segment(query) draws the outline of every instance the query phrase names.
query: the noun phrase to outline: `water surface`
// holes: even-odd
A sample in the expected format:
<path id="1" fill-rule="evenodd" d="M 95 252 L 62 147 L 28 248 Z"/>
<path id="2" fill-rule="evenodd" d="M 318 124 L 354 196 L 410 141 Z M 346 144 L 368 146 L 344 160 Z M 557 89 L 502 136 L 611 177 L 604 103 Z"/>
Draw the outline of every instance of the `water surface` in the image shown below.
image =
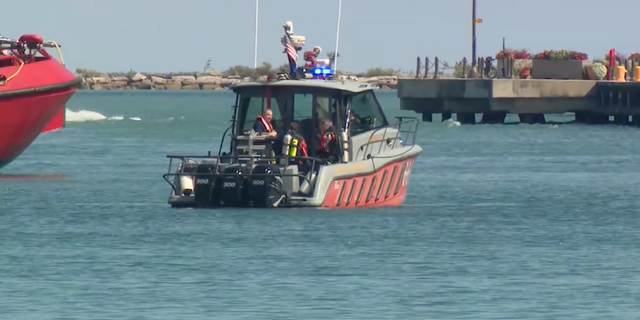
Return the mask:
<path id="1" fill-rule="evenodd" d="M 637 319 L 640 300 L 639 234 L 640 130 L 631 127 L 570 125 L 491 125 L 457 126 L 451 123 L 422 123 L 418 140 L 424 151 L 414 165 L 405 206 L 393 209 L 337 210 L 305 209 L 283 210 L 215 210 L 171 209 L 166 202 L 170 187 L 161 178 L 167 167 L 166 154 L 217 151 L 218 142 L 230 118 L 234 97 L 228 92 L 157 92 L 139 91 L 107 92 L 80 91 L 68 104 L 66 129 L 40 136 L 20 158 L 2 170 L 4 174 L 29 176 L 0 179 L 0 306 L 7 319 L 434 319 Z M 388 115 L 413 115 L 399 110 L 395 91 L 379 93 Z"/>

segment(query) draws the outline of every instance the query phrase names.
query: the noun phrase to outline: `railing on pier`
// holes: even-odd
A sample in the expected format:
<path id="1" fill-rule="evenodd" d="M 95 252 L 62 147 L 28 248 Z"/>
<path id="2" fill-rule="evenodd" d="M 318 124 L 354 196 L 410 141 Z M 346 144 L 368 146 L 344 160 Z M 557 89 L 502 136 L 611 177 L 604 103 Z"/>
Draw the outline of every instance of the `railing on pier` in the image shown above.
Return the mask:
<path id="1" fill-rule="evenodd" d="M 449 70 L 453 70 L 453 78 L 512 78 L 521 76 L 515 72 L 515 59 L 511 58 L 501 59 L 494 59 L 488 69 L 487 62 L 484 57 L 478 57 L 475 64 L 470 64 L 466 57 L 452 66 L 445 62 L 440 61 L 438 57 L 435 57 L 433 63 L 428 56 L 422 60 L 417 56 L 416 74 L 415 79 L 435 79 L 440 78 L 444 75 L 442 71 Z"/>
<path id="2" fill-rule="evenodd" d="M 516 66 L 517 60 L 524 61 L 526 60 L 509 58 L 493 59 L 489 65 L 484 57 L 478 57 L 474 64 L 469 63 L 468 59 L 465 57 L 454 65 L 452 66 L 436 57 L 432 61 L 428 56 L 423 59 L 418 56 L 416 60 L 416 66 L 415 79 L 435 79 L 444 77 L 463 78 L 527 78 L 530 74 L 532 64 Z M 597 60 L 591 61 L 594 63 L 600 63 L 606 68 L 607 74 L 602 80 L 610 79 L 613 81 L 631 81 L 640 82 L 640 61 L 637 59 L 617 58 L 611 66 L 608 61 Z M 453 70 L 452 74 L 444 74 L 444 70 Z M 587 79 L 598 80 L 587 74 Z M 529 72 L 523 72 L 528 66 Z"/>
<path id="3" fill-rule="evenodd" d="M 629 59 L 626 58 L 622 59 L 615 59 L 615 64 L 612 69 L 608 62 L 604 63 L 607 68 L 611 73 L 611 80 L 622 81 L 640 81 L 640 62 L 636 59 Z"/>

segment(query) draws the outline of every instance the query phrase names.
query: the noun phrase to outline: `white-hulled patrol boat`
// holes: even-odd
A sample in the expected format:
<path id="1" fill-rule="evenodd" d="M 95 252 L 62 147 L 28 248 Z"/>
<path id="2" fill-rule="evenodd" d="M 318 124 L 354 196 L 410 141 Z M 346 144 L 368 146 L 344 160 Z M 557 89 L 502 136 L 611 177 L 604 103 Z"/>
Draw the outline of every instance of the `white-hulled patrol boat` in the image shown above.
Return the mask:
<path id="1" fill-rule="evenodd" d="M 419 122 L 415 117 L 398 117 L 393 124 L 387 119 L 376 97 L 376 86 L 355 81 L 333 80 L 333 72 L 329 66 L 296 67 L 296 58 L 305 41 L 304 37 L 293 36 L 289 21 L 285 26 L 285 35 L 282 41 L 289 60 L 290 70 L 264 81 L 242 82 L 230 87 L 237 96 L 231 126 L 225 131 L 217 156 L 209 154 L 204 156 L 170 155 L 169 172 L 162 177 L 172 186 L 168 202 L 173 207 L 310 207 L 348 208 L 352 207 L 400 206 L 407 194 L 408 180 L 413 163 L 423 149 L 414 143 Z M 254 123 L 259 120 L 265 109 L 270 109 L 273 118 L 268 125 L 278 136 L 255 132 Z M 297 123 L 298 130 L 290 131 L 291 123 Z"/>

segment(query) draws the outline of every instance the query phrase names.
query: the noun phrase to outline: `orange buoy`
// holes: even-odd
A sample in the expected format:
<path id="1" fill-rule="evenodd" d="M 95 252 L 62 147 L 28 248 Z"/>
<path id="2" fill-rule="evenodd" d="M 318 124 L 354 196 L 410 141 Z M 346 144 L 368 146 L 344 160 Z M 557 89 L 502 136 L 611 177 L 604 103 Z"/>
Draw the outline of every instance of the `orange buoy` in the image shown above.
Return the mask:
<path id="1" fill-rule="evenodd" d="M 626 68 L 623 66 L 619 65 L 615 67 L 615 80 L 618 81 L 626 81 L 625 77 L 626 75 Z"/>

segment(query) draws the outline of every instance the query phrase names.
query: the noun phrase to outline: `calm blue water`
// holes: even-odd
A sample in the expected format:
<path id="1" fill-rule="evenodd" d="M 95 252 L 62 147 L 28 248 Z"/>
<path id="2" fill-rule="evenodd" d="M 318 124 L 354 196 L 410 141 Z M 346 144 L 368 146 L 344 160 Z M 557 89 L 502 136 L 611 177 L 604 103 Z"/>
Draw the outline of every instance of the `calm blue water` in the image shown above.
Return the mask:
<path id="1" fill-rule="evenodd" d="M 346 211 L 318 210 L 173 210 L 165 203 L 170 189 L 161 176 L 167 169 L 166 153 L 203 153 L 215 149 L 229 118 L 234 98 L 229 92 L 80 92 L 68 103 L 68 128 L 42 136 L 15 162 L 3 169 L 3 174 L 60 174 L 60 179 L 0 179 L 0 319 L 638 319 L 640 302 L 640 129 L 630 127 L 567 125 L 494 125 L 452 126 L 448 123 L 421 123 L 419 142 L 425 150 L 413 168 L 407 200 L 401 208 Z M 390 115 L 401 115 L 394 92 L 382 92 L 381 99 Z"/>

